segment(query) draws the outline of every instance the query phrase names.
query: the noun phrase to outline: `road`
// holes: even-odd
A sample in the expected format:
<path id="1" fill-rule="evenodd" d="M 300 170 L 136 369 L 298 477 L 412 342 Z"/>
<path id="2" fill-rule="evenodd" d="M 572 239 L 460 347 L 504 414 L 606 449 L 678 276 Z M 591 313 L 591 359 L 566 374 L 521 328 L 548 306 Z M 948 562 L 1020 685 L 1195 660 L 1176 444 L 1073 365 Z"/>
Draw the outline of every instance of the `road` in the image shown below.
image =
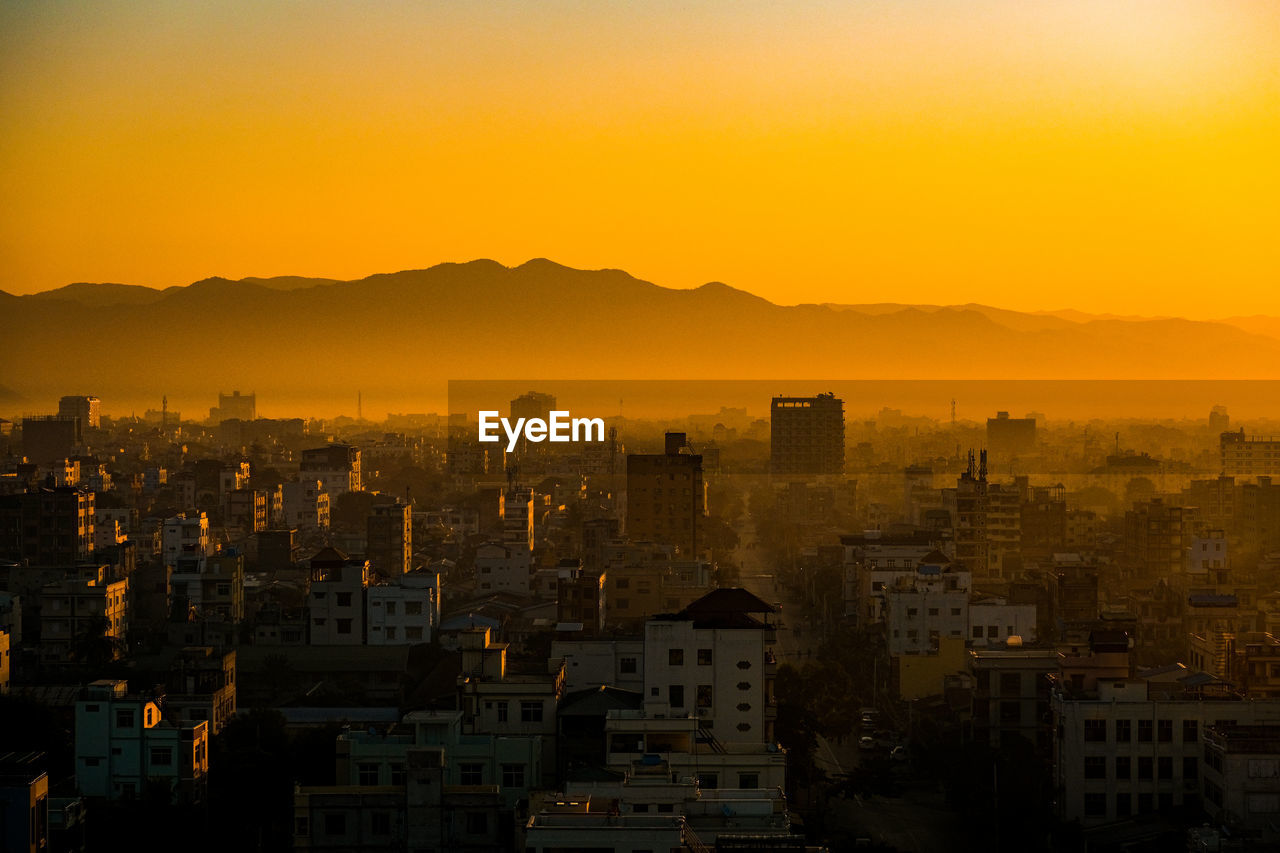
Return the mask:
<path id="1" fill-rule="evenodd" d="M 871 838 L 876 842 L 909 853 L 948 849 L 963 826 L 960 816 L 947 806 L 941 792 L 913 787 L 899 798 L 832 797 L 828 802 L 827 829 Z M 779 660 L 798 665 L 815 651 L 809 645 L 819 640 L 815 631 L 797 635 L 791 623 L 802 611 L 796 603 L 788 600 L 776 581 L 773 568 L 756 545 L 753 527 L 744 520 L 736 528 L 740 541 L 736 554 L 742 586 L 768 603 L 783 603 L 774 650 Z M 851 772 L 858 766 L 861 755 L 854 738 L 843 744 L 834 744 L 819 734 L 814 758 L 816 765 L 832 778 L 838 774 Z"/>

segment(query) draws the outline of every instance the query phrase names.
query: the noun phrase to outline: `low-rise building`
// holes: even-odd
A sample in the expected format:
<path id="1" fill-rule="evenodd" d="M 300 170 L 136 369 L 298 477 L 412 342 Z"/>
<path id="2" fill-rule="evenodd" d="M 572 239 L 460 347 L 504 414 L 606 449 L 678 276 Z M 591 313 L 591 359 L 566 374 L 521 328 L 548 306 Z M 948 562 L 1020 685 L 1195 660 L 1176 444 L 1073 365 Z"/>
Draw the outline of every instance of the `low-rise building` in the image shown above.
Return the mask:
<path id="1" fill-rule="evenodd" d="M 86 796 L 111 800 L 161 794 L 180 802 L 199 802 L 204 799 L 208 766 L 209 722 L 201 721 L 179 725 L 162 717 L 161 707 L 156 697 L 127 693 L 127 681 L 100 680 L 90 684 L 75 707 L 75 769 L 77 786 Z"/>

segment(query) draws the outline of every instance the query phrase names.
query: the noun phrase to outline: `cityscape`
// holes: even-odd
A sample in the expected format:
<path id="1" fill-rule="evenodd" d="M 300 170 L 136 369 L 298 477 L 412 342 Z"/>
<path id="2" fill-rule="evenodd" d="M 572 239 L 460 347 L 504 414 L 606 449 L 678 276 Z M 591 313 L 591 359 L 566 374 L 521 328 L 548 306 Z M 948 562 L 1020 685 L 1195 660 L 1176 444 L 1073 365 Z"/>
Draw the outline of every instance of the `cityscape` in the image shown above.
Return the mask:
<path id="1" fill-rule="evenodd" d="M 643 0 L 639 2 L 350 0 L 0 2 L 0 853 L 937 853 L 1280 853 L 1280 4 L 1272 0 Z"/>
<path id="2" fill-rule="evenodd" d="M 482 443 L 474 413 L 392 414 L 381 420 L 260 417 L 256 393 L 232 389 L 198 418 L 161 408 L 121 417 L 95 395 L 63 395 L 54 411 L 0 422 L 8 468 L 0 477 L 0 695 L 6 850 L 101 850 L 145 824 L 157 850 L 198 827 L 192 846 L 273 850 L 602 850 L 1267 849 L 1277 842 L 1273 807 L 1280 797 L 1280 644 L 1280 438 L 1216 405 L 1199 418 L 1062 421 L 1041 413 L 992 412 L 986 419 L 927 418 L 886 407 L 861 418 L 835 393 L 784 396 L 657 419 L 609 417 L 606 441 Z M 494 406 L 505 418 L 554 420 L 558 397 L 534 387 Z"/>

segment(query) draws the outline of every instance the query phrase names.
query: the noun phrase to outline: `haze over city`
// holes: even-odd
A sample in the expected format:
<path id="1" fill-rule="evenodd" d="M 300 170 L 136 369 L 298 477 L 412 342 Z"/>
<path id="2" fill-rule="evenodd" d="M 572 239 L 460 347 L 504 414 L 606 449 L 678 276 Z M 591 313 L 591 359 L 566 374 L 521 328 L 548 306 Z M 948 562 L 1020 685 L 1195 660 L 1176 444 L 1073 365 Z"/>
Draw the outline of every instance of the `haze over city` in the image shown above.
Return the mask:
<path id="1" fill-rule="evenodd" d="M 490 2 L 69 1 L 0 4 L 0 851 L 415 853 L 1161 853 L 1280 853 L 1280 4 L 1267 0 L 706 0 Z"/>

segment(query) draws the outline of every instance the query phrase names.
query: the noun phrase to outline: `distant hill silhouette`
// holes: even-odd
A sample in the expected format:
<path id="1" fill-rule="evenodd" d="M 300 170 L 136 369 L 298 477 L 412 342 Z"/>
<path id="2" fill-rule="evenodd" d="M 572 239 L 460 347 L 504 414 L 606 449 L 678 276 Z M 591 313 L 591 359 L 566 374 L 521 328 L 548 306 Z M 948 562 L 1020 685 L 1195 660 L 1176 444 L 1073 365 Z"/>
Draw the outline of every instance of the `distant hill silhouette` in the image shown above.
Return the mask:
<path id="1" fill-rule="evenodd" d="M 233 281 L 217 277 L 162 291 L 120 284 L 77 284 L 30 296 L 0 295 L 6 342 L 0 376 L 11 394 L 40 399 L 89 388 L 104 398 L 139 399 L 140 392 L 203 395 L 236 388 L 295 398 L 349 389 L 412 395 L 417 386 L 452 379 L 543 377 L 554 378 L 1032 378 L 1280 379 L 1280 320 L 1258 317 L 1209 322 L 1172 318 L 1116 318 L 1069 312 L 1024 313 L 981 306 L 815 305 L 782 306 L 718 282 L 687 291 L 663 288 L 616 270 L 583 271 L 538 258 L 511 269 L 488 259 L 371 276 L 355 281 L 287 277 Z"/>

